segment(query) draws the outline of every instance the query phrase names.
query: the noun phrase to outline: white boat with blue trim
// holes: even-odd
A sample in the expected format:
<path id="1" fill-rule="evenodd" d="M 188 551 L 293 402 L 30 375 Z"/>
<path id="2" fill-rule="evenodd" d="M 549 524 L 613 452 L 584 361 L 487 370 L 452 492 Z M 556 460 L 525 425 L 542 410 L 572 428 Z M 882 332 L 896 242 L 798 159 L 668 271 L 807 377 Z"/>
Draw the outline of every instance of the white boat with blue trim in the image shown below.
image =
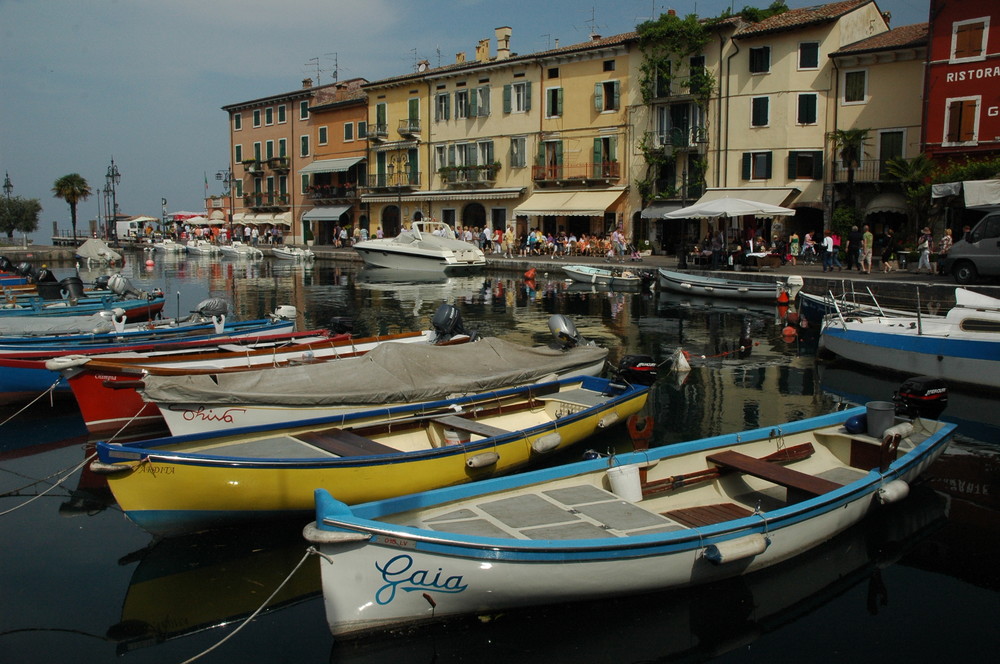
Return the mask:
<path id="1" fill-rule="evenodd" d="M 956 305 L 943 316 L 926 316 L 919 313 L 905 316 L 893 315 L 859 315 L 852 312 L 831 314 L 824 319 L 820 342 L 822 348 L 847 360 L 903 373 L 933 376 L 947 381 L 1000 389 L 1000 300 L 962 288 L 955 288 Z"/>
<path id="2" fill-rule="evenodd" d="M 746 280 L 727 279 L 692 273 L 681 273 L 660 268 L 658 272 L 660 289 L 695 296 L 762 300 L 776 302 L 785 285 L 779 281 L 762 282 Z"/>
<path id="3" fill-rule="evenodd" d="M 569 278 L 576 282 L 614 288 L 639 288 L 644 283 L 641 275 L 629 269 L 616 269 L 582 264 L 580 265 L 568 265 L 561 267 Z"/>
<path id="4" fill-rule="evenodd" d="M 335 637 L 346 638 L 469 614 L 488 614 L 519 607 L 625 595 L 698 584 L 757 571 L 792 558 L 836 536 L 883 503 L 904 499 L 911 483 L 944 451 L 955 427 L 920 414 L 890 417 L 879 436 L 853 432 L 864 407 L 781 425 L 565 465 L 513 476 L 348 507 L 320 489 L 316 493 L 316 521 L 305 528 L 305 538 L 318 547 L 327 621 Z"/>
<path id="5" fill-rule="evenodd" d="M 452 227 L 446 223 L 430 219 L 414 220 L 410 227 L 403 230 L 395 238 L 378 238 L 356 243 L 354 248 L 367 266 L 400 270 L 444 272 L 478 271 L 486 265 L 485 254 L 476 245 L 458 239 Z"/>

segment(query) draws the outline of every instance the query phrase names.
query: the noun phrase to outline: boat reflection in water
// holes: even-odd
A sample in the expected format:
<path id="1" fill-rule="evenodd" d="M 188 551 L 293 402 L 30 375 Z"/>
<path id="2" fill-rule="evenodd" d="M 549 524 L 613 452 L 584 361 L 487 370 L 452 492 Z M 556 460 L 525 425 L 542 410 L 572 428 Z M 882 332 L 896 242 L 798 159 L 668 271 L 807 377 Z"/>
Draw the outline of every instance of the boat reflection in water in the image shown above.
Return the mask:
<path id="1" fill-rule="evenodd" d="M 753 643 L 762 636 L 796 620 L 849 590 L 867 582 L 866 601 L 856 607 L 858 614 L 874 613 L 892 601 L 892 588 L 885 585 L 880 572 L 947 521 L 947 499 L 924 485 L 915 487 L 910 496 L 828 542 L 784 564 L 756 573 L 694 588 L 592 602 L 502 613 L 353 642 L 334 643 L 329 661 L 337 663 L 456 662 L 492 662 L 535 662 L 586 661 L 631 662 L 681 658 L 698 662 Z"/>

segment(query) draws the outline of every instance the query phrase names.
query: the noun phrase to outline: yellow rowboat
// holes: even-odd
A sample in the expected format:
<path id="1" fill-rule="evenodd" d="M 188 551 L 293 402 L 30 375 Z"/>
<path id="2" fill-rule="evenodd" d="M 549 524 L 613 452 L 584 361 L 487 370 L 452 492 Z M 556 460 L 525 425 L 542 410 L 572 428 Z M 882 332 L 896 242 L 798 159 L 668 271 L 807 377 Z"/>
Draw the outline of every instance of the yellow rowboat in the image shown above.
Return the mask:
<path id="1" fill-rule="evenodd" d="M 240 521 L 279 518 L 308 513 L 314 508 L 313 491 L 323 487 L 347 504 L 383 499 L 510 473 L 624 420 L 644 407 L 649 388 L 584 376 L 427 402 L 375 408 L 287 425 L 274 425 L 234 429 L 221 434 L 192 434 L 122 444 L 98 442 L 99 459 L 91 469 L 107 474 L 110 487 L 120 507 L 131 520 L 151 532 L 165 535 L 232 524 Z"/>

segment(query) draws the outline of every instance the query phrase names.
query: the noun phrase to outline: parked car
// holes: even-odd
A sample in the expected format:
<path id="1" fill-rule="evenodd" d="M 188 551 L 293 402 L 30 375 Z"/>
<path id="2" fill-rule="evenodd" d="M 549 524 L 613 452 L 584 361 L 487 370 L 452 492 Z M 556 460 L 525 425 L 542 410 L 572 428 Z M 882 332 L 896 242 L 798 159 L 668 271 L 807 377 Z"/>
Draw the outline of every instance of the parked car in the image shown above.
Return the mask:
<path id="1" fill-rule="evenodd" d="M 976 224 L 966 238 L 959 239 L 940 263 L 941 271 L 945 274 L 952 274 L 957 283 L 963 285 L 973 283 L 980 277 L 989 277 L 1000 276 L 1000 210 L 990 213 Z"/>

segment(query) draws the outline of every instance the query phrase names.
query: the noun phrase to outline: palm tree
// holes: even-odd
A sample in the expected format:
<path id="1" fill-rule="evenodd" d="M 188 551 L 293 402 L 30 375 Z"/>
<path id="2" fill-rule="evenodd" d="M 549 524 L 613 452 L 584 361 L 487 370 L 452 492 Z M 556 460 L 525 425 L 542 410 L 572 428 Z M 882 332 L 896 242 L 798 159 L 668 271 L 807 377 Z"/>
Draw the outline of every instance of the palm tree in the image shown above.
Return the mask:
<path id="1" fill-rule="evenodd" d="M 71 211 L 71 220 L 74 240 L 77 234 L 77 202 L 84 201 L 93 193 L 88 183 L 83 177 L 76 173 L 72 173 L 61 177 L 55 181 L 52 191 L 55 197 L 63 199 L 69 204 Z"/>
<path id="2" fill-rule="evenodd" d="M 937 169 L 935 162 L 923 153 L 911 159 L 907 159 L 900 157 L 888 160 L 885 164 L 885 171 L 891 177 L 900 181 L 908 205 L 914 213 L 914 233 L 918 235 L 918 230 L 928 218 L 931 205 L 931 191 L 930 182 Z"/>
<path id="3" fill-rule="evenodd" d="M 854 173 L 862 158 L 868 141 L 870 129 L 839 129 L 829 133 L 828 138 L 833 143 L 834 149 L 847 168 L 847 202 L 852 205 L 854 201 Z"/>

